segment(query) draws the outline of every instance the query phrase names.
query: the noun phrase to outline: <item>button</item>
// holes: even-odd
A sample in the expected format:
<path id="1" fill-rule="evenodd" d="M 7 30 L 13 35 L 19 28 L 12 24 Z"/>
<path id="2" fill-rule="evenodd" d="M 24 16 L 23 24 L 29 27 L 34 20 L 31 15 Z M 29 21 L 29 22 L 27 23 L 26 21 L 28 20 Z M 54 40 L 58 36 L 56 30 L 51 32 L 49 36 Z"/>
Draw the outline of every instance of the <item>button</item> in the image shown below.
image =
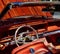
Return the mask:
<path id="1" fill-rule="evenodd" d="M 30 48 L 30 53 L 33 54 L 35 51 L 33 48 Z"/>
<path id="2" fill-rule="evenodd" d="M 15 44 L 15 41 L 11 41 L 10 44 L 11 45 Z"/>

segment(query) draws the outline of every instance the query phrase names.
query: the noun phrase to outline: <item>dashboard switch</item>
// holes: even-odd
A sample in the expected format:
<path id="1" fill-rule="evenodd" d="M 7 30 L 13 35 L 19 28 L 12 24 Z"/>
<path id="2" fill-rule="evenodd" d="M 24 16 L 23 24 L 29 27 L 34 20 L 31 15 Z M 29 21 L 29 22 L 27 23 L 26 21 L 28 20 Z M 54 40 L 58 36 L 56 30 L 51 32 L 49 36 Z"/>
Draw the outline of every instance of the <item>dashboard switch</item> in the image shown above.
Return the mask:
<path id="1" fill-rule="evenodd" d="M 30 53 L 33 54 L 34 54 L 35 50 L 32 48 L 30 48 Z"/>

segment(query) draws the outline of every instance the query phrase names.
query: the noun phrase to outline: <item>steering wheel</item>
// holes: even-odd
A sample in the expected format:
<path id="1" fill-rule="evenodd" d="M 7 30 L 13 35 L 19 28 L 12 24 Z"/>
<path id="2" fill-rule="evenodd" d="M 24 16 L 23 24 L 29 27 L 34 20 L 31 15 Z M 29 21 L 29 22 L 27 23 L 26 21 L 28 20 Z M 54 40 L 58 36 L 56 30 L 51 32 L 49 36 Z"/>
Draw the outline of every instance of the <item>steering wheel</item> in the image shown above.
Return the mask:
<path id="1" fill-rule="evenodd" d="M 36 30 L 32 27 L 29 25 L 23 25 L 19 27 L 18 27 L 16 31 L 15 32 L 15 41 L 17 46 L 19 47 L 19 44 L 23 43 L 24 44 L 28 43 L 26 42 L 26 38 L 27 38 L 33 41 L 33 40 L 38 39 L 38 34 Z M 18 33 L 20 29 L 24 28 L 25 27 L 32 29 L 32 31 L 34 31 L 36 36 L 30 36 L 29 33 L 30 33 L 28 29 L 26 32 L 19 33 L 19 34 Z M 28 34 L 26 36 L 22 36 L 25 34 Z M 20 36 L 16 36 L 18 35 L 19 35 Z M 36 37 L 36 38 L 35 39 L 35 37 Z"/>

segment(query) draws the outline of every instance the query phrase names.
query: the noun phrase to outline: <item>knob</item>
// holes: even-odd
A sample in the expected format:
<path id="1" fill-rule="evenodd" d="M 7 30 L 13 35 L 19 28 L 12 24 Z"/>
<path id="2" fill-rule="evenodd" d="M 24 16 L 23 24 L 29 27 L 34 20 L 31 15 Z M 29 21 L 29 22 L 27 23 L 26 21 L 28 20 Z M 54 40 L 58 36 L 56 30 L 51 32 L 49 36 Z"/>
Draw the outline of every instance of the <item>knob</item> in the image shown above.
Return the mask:
<path id="1" fill-rule="evenodd" d="M 35 50 L 32 48 L 30 48 L 30 53 L 33 54 L 34 54 Z"/>
<path id="2" fill-rule="evenodd" d="M 5 48 L 6 47 L 2 44 L 0 44 L 0 50 L 4 50 Z"/>
<path id="3" fill-rule="evenodd" d="M 0 44 L 0 48 L 4 47 L 3 46 L 3 44 Z"/>

